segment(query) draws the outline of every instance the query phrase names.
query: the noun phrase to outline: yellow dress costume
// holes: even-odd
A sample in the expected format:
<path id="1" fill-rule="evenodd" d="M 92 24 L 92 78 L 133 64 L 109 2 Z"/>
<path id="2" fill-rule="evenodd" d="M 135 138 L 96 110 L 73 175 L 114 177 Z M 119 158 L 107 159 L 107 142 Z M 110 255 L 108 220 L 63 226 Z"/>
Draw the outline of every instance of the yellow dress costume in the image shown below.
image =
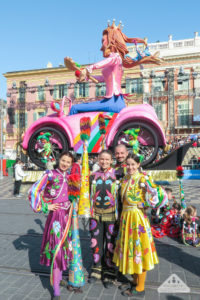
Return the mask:
<path id="1" fill-rule="evenodd" d="M 153 269 L 155 264 L 159 263 L 154 243 L 148 218 L 144 213 L 143 210 L 137 207 L 138 203 L 143 203 L 143 207 L 163 207 L 167 200 L 167 196 L 165 192 L 161 187 L 154 184 L 149 177 L 141 173 L 138 172 L 131 176 L 127 175 L 122 179 L 121 194 L 123 202 L 123 207 L 120 224 L 119 234 L 116 243 L 113 260 L 123 274 L 142 274 L 143 271 L 147 271 Z"/>

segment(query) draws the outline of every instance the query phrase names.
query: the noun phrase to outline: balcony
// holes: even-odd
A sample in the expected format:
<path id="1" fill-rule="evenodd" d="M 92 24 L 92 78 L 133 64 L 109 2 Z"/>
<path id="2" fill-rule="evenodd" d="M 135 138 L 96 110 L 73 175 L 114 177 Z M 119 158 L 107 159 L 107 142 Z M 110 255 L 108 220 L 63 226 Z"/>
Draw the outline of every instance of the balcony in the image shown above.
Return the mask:
<path id="1" fill-rule="evenodd" d="M 199 125 L 197 123 L 199 122 L 194 122 L 193 119 L 193 114 L 191 110 L 190 109 L 189 113 L 184 114 L 180 115 L 180 113 L 177 117 L 177 124 L 176 128 L 184 128 L 195 127 L 195 125 Z"/>

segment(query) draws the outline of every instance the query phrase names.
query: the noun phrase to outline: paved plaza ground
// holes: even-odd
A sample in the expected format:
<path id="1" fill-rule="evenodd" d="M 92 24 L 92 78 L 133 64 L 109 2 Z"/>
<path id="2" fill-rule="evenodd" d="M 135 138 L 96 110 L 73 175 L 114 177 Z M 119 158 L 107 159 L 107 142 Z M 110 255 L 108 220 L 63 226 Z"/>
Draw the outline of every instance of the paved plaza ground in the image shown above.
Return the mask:
<path id="1" fill-rule="evenodd" d="M 1 239 L 0 246 L 0 300 L 15 299 L 13 300 L 24 299 L 50 299 L 53 291 L 49 282 L 49 269 L 39 265 L 39 255 L 42 236 L 46 217 L 41 214 L 35 214 L 31 211 L 26 196 L 22 198 L 15 198 L 12 196 L 13 184 L 12 179 L 7 177 L 0 181 L 0 235 Z M 200 248 L 195 248 L 183 245 L 179 241 L 168 238 L 163 238 L 155 241 L 160 262 L 153 271 L 148 272 L 146 284 L 146 291 L 144 300 L 200 300 Z M 65 287 L 61 289 L 61 300 L 68 299 L 101 300 L 138 299 L 136 298 L 126 298 L 121 295 L 117 285 L 110 289 L 105 289 L 101 282 L 94 284 L 90 284 L 86 283 L 83 294 L 76 294 L 68 292 Z M 157 291 L 158 287 L 172 274 L 176 274 L 190 289 L 190 293 L 183 294 L 177 293 L 164 294 Z M 80 232 L 82 249 L 86 280 L 91 267 L 92 260 L 90 248 L 90 243 L 88 230 L 82 230 L 88 226 L 80 221 Z M 200 216 L 200 181 L 184 181 L 183 184 L 187 204 L 192 204 L 196 206 Z M 178 183 L 174 182 L 169 185 L 173 188 L 173 193 L 178 198 Z M 23 185 L 22 189 L 26 195 L 27 186 Z"/>

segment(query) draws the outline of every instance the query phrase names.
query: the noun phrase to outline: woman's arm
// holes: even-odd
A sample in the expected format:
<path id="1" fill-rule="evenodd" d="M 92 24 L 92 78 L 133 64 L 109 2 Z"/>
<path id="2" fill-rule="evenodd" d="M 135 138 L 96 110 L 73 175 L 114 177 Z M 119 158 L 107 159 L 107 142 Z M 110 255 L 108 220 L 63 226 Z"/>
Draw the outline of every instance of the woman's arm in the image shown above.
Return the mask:
<path id="1" fill-rule="evenodd" d="M 60 208 L 60 204 L 58 203 L 54 203 L 56 204 L 48 204 L 48 210 L 51 211 L 55 211 L 59 209 Z"/>
<path id="2" fill-rule="evenodd" d="M 168 197 L 166 191 L 160 186 L 155 184 L 150 176 L 146 175 L 147 176 L 143 176 L 140 180 L 140 184 L 142 188 L 145 188 L 146 194 L 146 196 L 144 206 L 145 207 L 160 208 L 164 206 L 168 203 Z"/>
<path id="3" fill-rule="evenodd" d="M 29 198 L 30 205 L 33 211 L 36 212 L 41 212 L 41 211 L 45 213 L 48 211 L 48 205 L 44 200 L 42 196 L 42 193 L 44 190 L 49 181 L 50 171 L 46 171 L 46 172 L 41 178 L 41 179 L 34 183 L 32 187 L 30 188 L 28 196 Z"/>

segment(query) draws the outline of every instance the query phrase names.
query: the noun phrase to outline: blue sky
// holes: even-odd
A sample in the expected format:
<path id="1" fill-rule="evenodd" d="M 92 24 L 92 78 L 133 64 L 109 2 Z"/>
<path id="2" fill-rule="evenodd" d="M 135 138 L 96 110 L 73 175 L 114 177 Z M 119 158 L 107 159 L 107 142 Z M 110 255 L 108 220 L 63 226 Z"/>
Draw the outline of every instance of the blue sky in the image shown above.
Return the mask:
<path id="1" fill-rule="evenodd" d="M 77 62 L 81 64 L 91 63 L 102 58 L 100 50 L 102 31 L 107 25 L 107 20 L 115 18 L 117 23 L 122 20 L 124 27 L 123 32 L 130 37 L 148 37 L 148 42 L 164 41 L 168 40 L 168 35 L 172 34 L 174 39 L 192 38 L 195 30 L 200 32 L 200 24 L 199 20 L 200 8 L 200 0 L 194 0 L 190 1 L 182 0 L 169 0 L 165 1 L 157 0 L 146 1 L 122 0 L 109 1 L 85 0 L 59 0 L 55 1 L 37 0 L 32 1 L 16 0 L 1 1 L 0 8 L 0 39 L 1 43 L 0 58 L 0 98 L 6 98 L 6 81 L 2 74 L 6 72 L 22 70 L 45 68 L 48 62 L 52 62 L 53 66 L 55 67 L 62 63 L 65 56 L 70 56 Z"/>

